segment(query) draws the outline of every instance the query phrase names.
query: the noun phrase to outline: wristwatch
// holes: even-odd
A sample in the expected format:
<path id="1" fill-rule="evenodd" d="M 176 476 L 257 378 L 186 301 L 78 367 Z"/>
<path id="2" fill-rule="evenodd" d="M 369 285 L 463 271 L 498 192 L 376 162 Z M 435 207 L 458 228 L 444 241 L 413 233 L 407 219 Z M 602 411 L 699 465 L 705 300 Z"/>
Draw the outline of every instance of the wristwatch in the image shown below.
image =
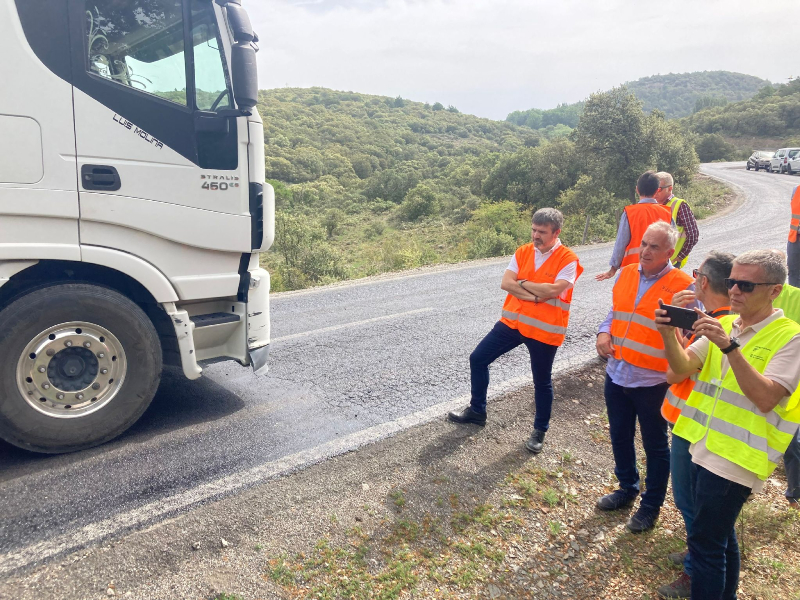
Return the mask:
<path id="1" fill-rule="evenodd" d="M 739 343 L 738 338 L 734 337 L 731 337 L 730 340 L 731 344 L 727 347 L 720 350 L 723 354 L 727 354 L 734 350 L 735 349 L 740 347 Z"/>

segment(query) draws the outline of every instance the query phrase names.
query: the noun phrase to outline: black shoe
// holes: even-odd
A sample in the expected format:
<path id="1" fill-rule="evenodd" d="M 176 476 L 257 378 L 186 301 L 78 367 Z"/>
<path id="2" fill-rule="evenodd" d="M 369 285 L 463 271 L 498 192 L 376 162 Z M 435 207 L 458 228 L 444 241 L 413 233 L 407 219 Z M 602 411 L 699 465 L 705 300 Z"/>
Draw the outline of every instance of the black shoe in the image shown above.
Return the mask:
<path id="1" fill-rule="evenodd" d="M 609 511 L 613 511 L 630 506 L 635 501 L 636 495 L 632 495 L 622 490 L 618 490 L 602 497 L 597 501 L 596 505 L 600 510 Z"/>
<path id="2" fill-rule="evenodd" d="M 480 413 L 473 410 L 471 406 L 467 406 L 466 408 L 460 411 L 451 411 L 448 415 L 448 420 L 458 423 L 471 423 L 484 426 L 486 422 L 486 413 Z"/>
<path id="3" fill-rule="evenodd" d="M 529 451 L 535 454 L 541 453 L 546 433 L 545 431 L 537 430 L 535 429 L 525 444 L 525 448 Z"/>
<path id="4" fill-rule="evenodd" d="M 674 552 L 667 555 L 667 560 L 672 564 L 679 567 L 683 567 L 685 558 L 688 554 L 688 550 L 681 552 Z"/>
<path id="5" fill-rule="evenodd" d="M 629 530 L 634 533 L 640 533 L 651 529 L 654 527 L 659 515 L 660 511 L 659 509 L 653 509 L 641 505 L 634 515 L 630 519 L 626 525 Z"/>

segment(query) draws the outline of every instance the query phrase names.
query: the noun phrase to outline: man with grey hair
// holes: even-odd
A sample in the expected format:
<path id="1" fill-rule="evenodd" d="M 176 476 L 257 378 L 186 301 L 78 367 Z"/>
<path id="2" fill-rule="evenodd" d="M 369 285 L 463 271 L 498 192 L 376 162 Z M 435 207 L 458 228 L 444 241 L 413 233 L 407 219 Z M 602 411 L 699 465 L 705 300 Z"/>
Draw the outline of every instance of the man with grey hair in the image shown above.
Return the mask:
<path id="1" fill-rule="evenodd" d="M 597 353 L 608 361 L 604 391 L 611 440 L 619 489 L 597 500 L 598 509 L 610 511 L 629 507 L 639 494 L 640 482 L 634 441 L 637 419 L 647 460 L 646 490 L 642 496 L 640 506 L 627 523 L 627 528 L 636 534 L 653 528 L 665 499 L 670 471 L 670 453 L 667 424 L 660 411 L 667 389 L 667 363 L 661 338 L 656 329 L 654 318 L 660 301 L 670 304 L 674 295 L 693 286 L 692 278 L 671 264 L 678 233 L 669 223 L 658 221 L 648 226 L 641 241 L 638 264 L 627 265 L 620 270 L 614 285 L 612 307 L 599 329 L 596 342 Z"/>
<path id="2" fill-rule="evenodd" d="M 655 200 L 660 204 L 666 206 L 671 212 L 671 217 L 679 232 L 679 236 L 673 256 L 671 260 L 676 267 L 683 268 L 687 262 L 689 254 L 699 239 L 699 233 L 696 219 L 690 207 L 686 201 L 673 195 L 674 180 L 670 173 L 663 171 L 656 174 L 659 179 L 659 189 L 654 195 Z"/>
<path id="3" fill-rule="evenodd" d="M 692 327 L 697 339 L 686 350 L 681 346 L 665 310 L 657 310 L 656 323 L 663 341 L 671 376 L 677 379 L 697 373 L 697 381 L 678 418 L 673 433 L 691 443 L 694 517 L 688 540 L 692 566 L 691 597 L 713 600 L 736 598 L 740 561 L 734 525 L 743 505 L 751 493 L 760 492 L 800 425 L 800 360 L 800 326 L 772 305 L 782 290 L 788 272 L 783 254 L 772 250 L 757 250 L 744 253 L 734 260 L 730 277 L 725 280 L 733 311 L 738 314 L 715 319 L 697 310 L 698 319 Z"/>
<path id="4" fill-rule="evenodd" d="M 489 381 L 489 365 L 502 355 L 523 344 L 529 351 L 535 391 L 535 415 L 533 432 L 524 446 L 532 453 L 542 452 L 545 434 L 549 427 L 553 399 L 552 378 L 552 366 L 557 349 L 563 343 L 568 323 L 574 283 L 583 271 L 576 254 L 561 243 L 559 237 L 563 223 L 563 215 L 555 208 L 542 208 L 535 212 L 532 219 L 531 242 L 518 248 L 503 276 L 501 287 L 507 294 L 501 318 L 470 355 L 471 381 L 471 404 L 460 411 L 449 412 L 448 418 L 453 422 L 485 425 L 487 396 Z"/>

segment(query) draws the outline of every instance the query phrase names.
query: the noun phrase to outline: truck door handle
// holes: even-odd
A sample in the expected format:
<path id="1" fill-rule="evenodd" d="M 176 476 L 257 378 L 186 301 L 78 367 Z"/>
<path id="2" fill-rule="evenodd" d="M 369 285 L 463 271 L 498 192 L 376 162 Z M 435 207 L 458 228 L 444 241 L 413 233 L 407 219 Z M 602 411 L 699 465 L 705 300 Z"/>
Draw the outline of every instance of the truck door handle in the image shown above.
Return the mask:
<path id="1" fill-rule="evenodd" d="M 121 185 L 121 181 L 117 169 L 111 166 L 86 164 L 81 166 L 81 177 L 82 187 L 87 190 L 94 190 L 115 191 L 120 189 Z"/>

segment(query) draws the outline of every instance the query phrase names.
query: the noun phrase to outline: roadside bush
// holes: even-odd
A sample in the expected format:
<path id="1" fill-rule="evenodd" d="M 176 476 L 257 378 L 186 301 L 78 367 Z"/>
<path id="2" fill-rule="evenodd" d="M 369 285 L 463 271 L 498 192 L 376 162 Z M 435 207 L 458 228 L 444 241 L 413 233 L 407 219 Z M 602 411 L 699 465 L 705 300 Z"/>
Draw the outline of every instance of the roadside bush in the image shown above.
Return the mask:
<path id="1" fill-rule="evenodd" d="M 520 205 L 510 201 L 504 201 L 495 203 L 487 203 L 476 209 L 467 225 L 467 239 L 476 240 L 481 233 L 488 231 L 493 231 L 498 234 L 504 234 L 514 241 L 518 246 L 530 240 L 530 212 L 524 209 Z"/>
<path id="2" fill-rule="evenodd" d="M 700 161 L 705 163 L 717 160 L 731 160 L 735 159 L 737 154 L 736 149 L 733 145 L 729 143 L 719 134 L 708 134 L 701 136 L 695 147 Z"/>
<path id="3" fill-rule="evenodd" d="M 490 229 L 479 232 L 476 237 L 472 239 L 467 252 L 467 257 L 470 259 L 495 257 L 513 254 L 520 244 L 512 237 L 506 233 L 499 233 L 494 230 Z"/>
<path id="4" fill-rule="evenodd" d="M 435 191 L 425 184 L 419 184 L 409 191 L 400 205 L 397 212 L 399 219 L 403 221 L 415 221 L 425 216 L 435 215 L 439 212 L 440 205 Z"/>

